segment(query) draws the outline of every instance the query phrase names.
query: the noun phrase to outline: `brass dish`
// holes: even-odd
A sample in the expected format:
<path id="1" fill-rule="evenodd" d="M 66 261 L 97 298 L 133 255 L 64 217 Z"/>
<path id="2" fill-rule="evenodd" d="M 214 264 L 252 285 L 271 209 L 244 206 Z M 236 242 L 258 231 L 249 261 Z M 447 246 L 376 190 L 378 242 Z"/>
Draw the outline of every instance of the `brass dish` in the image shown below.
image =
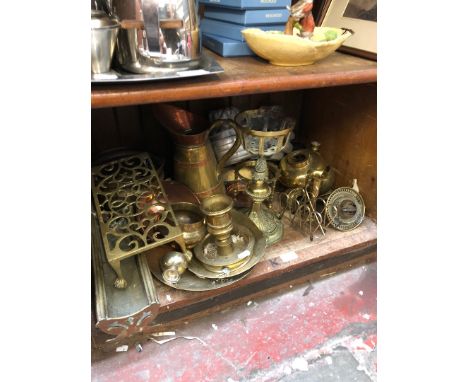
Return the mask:
<path id="1" fill-rule="evenodd" d="M 149 269 L 153 275 L 158 281 L 175 289 L 190 291 L 206 291 L 218 289 L 232 284 L 246 277 L 249 273 L 249 271 L 242 273 L 232 277 L 220 278 L 216 279 L 200 278 L 189 271 L 184 272 L 177 283 L 171 283 L 164 280 L 161 269 L 160 259 L 165 253 L 174 250 L 168 245 L 164 245 L 150 250 L 144 254 L 146 257 Z M 192 261 L 197 261 L 193 257 Z"/>
<path id="2" fill-rule="evenodd" d="M 215 279 L 237 276 L 249 270 L 261 260 L 265 254 L 266 242 L 265 236 L 263 234 L 251 220 L 245 215 L 233 209 L 231 212 L 234 226 L 242 226 L 250 231 L 254 239 L 252 254 L 247 262 L 243 265 L 233 270 L 224 267 L 221 272 L 213 272 L 205 268 L 205 266 L 197 260 L 195 256 L 194 256 L 189 264 L 188 269 L 200 278 Z"/>
<path id="3" fill-rule="evenodd" d="M 206 234 L 205 218 L 198 205 L 186 202 L 179 202 L 172 204 L 172 207 L 176 218 L 182 231 L 182 235 L 185 241 L 186 247 L 190 250 L 204 238 Z"/>
<path id="4" fill-rule="evenodd" d="M 245 182 L 246 183 L 253 179 L 253 176 L 255 169 L 256 160 L 251 160 L 243 162 L 235 167 L 235 178 Z M 271 162 L 267 162 L 269 177 L 269 182 L 272 182 L 278 178 L 280 174 L 278 166 Z"/>

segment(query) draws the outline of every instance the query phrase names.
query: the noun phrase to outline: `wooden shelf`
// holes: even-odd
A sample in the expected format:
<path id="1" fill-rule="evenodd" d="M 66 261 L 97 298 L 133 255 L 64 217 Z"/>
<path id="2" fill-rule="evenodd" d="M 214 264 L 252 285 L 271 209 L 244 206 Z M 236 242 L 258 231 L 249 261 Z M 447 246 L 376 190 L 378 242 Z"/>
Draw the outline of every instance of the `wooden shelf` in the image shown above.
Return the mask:
<path id="1" fill-rule="evenodd" d="M 325 237 L 317 236 L 313 242 L 306 236 L 294 229 L 285 221 L 285 233 L 282 241 L 268 248 L 263 259 L 255 266 L 247 277 L 231 285 L 207 292 L 191 292 L 174 289 L 163 284 L 153 278 L 156 294 L 160 304 L 158 314 L 152 324 L 155 331 L 162 331 L 173 330 L 192 318 L 203 316 L 259 297 L 291 286 L 306 281 L 312 282 L 353 267 L 365 264 L 376 260 L 377 240 L 377 232 L 376 223 L 367 217 L 360 226 L 350 232 L 340 232 L 329 228 Z M 103 348 L 107 335 L 94 331 L 94 343 Z M 131 341 L 137 341 L 143 338 L 137 335 Z M 125 343 L 131 339 L 125 339 Z"/>
<path id="2" fill-rule="evenodd" d="M 294 229 L 285 221 L 285 231 L 283 240 L 267 249 L 265 256 L 253 269 L 247 277 L 229 286 L 207 292 L 188 292 L 171 288 L 154 279 L 156 290 L 161 306 L 156 322 L 164 326 L 214 308 L 229 305 L 235 300 L 244 298 L 251 299 L 256 294 L 260 293 L 265 294 L 266 290 L 287 284 L 291 284 L 312 277 L 312 274 L 320 270 L 327 270 L 324 275 L 328 275 L 341 266 L 366 258 L 375 260 L 377 241 L 377 232 L 376 223 L 367 217 L 360 226 L 350 232 L 340 232 L 329 228 L 325 237 L 317 236 L 313 242 L 306 236 Z"/>
<path id="3" fill-rule="evenodd" d="M 215 58 L 224 69 L 224 73 L 203 77 L 136 84 L 125 84 L 93 85 L 91 93 L 91 108 L 99 108 L 201 99 L 295 90 L 375 82 L 377 81 L 377 63 L 372 61 L 337 52 L 313 65 L 294 67 L 282 67 L 271 65 L 257 57 L 223 58 L 205 49 L 205 53 Z"/>

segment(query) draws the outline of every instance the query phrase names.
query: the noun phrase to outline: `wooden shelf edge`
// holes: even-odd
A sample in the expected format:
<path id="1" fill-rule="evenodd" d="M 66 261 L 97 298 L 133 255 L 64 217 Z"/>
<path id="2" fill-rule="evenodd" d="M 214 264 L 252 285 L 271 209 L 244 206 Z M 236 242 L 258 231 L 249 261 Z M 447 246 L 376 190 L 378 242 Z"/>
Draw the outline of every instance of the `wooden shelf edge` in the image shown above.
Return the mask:
<path id="1" fill-rule="evenodd" d="M 195 304 L 159 315 L 156 320 L 155 332 L 163 332 L 176 330 L 183 326 L 188 321 L 207 316 L 225 309 L 234 307 L 247 302 L 267 296 L 306 282 L 312 283 L 345 271 L 377 261 L 377 246 L 376 241 L 365 247 L 348 251 L 337 256 L 322 260 L 283 274 L 278 277 L 265 280 L 254 285 L 249 285 L 226 292 Z M 113 351 L 116 345 L 104 342 L 107 336 L 94 330 L 93 343 L 94 347 L 105 352 Z M 130 346 L 138 342 L 147 340 L 149 334 L 131 336 L 123 342 Z"/>
<path id="2" fill-rule="evenodd" d="M 377 243 L 375 241 L 368 243 L 363 247 L 352 249 L 338 253 L 333 256 L 296 268 L 288 272 L 282 272 L 274 276 L 249 284 L 230 289 L 216 295 L 205 300 L 166 312 L 162 309 L 154 322 L 164 328 L 174 325 L 187 318 L 205 311 L 222 305 L 224 307 L 237 300 L 251 299 L 256 295 L 263 295 L 269 293 L 266 291 L 274 291 L 286 284 L 297 283 L 299 279 L 302 281 L 309 278 L 313 279 L 314 275 L 322 277 L 336 272 L 343 265 L 361 260 L 370 257 L 375 260 L 377 249 Z"/>
<path id="3" fill-rule="evenodd" d="M 168 81 L 159 81 L 143 83 L 102 85 L 91 86 L 91 108 L 115 107 L 164 102 L 169 102 L 215 98 L 306 89 L 369 83 L 377 82 L 377 66 L 374 62 L 344 54 L 336 53 L 327 59 L 312 66 L 294 67 L 277 67 L 251 57 L 244 58 L 223 58 L 210 53 L 225 68 L 223 74 Z"/>
<path id="4" fill-rule="evenodd" d="M 96 92 L 92 93 L 91 100 L 91 108 L 97 108 L 114 107 L 166 102 L 184 101 L 244 95 L 317 88 L 351 85 L 356 84 L 372 83 L 377 81 L 377 69 L 367 69 L 349 73 L 345 76 L 341 73 L 330 73 L 326 75 L 316 75 L 292 77 L 282 77 L 275 79 L 259 79 L 252 81 L 244 81 L 220 82 L 219 84 L 211 82 L 206 85 L 197 85 L 195 84 L 191 87 L 173 88 L 172 90 L 163 92 L 159 89 L 143 91 L 128 91 L 103 94 Z"/>

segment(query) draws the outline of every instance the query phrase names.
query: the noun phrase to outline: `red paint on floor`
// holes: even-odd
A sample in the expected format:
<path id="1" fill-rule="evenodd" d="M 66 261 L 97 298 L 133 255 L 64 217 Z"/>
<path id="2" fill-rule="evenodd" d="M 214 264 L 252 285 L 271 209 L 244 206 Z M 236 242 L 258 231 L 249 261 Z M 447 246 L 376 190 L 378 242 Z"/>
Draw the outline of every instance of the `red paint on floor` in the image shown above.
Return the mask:
<path id="1" fill-rule="evenodd" d="M 259 371 L 271 369 L 276 364 L 300 355 L 325 343 L 353 324 L 373 324 L 376 319 L 376 263 L 339 274 L 315 283 L 287 288 L 281 293 L 258 300 L 188 323 L 176 331 L 176 336 L 198 337 L 200 340 L 179 338 L 161 345 L 150 341 L 142 343 L 143 351 L 139 353 L 133 348 L 124 353 L 96 354 L 92 367 L 93 382 L 142 381 L 229 381 L 237 381 Z M 361 340 L 369 349 L 374 349 L 377 342 L 375 333 L 371 333 Z M 161 336 L 158 340 L 168 338 Z"/>

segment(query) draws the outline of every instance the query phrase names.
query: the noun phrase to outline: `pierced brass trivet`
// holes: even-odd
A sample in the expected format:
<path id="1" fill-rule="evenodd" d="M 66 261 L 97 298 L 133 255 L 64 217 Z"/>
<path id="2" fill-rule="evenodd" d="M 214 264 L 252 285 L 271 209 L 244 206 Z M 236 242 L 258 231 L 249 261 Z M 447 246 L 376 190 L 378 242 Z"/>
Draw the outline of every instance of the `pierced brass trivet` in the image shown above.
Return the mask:
<path id="1" fill-rule="evenodd" d="M 99 223 L 107 260 L 116 273 L 115 288 L 125 288 L 127 283 L 122 274 L 120 261 L 166 243 L 176 241 L 184 252 L 186 250 L 181 231 L 153 164 L 148 154 L 144 153 L 114 161 L 92 168 L 92 192 Z"/>

